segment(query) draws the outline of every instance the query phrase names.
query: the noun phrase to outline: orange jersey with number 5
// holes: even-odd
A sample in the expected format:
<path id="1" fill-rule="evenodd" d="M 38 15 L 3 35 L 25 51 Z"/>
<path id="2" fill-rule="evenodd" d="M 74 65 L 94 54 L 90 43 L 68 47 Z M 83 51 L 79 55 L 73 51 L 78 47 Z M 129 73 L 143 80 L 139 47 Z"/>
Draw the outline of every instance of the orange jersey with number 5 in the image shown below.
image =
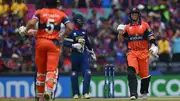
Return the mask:
<path id="1" fill-rule="evenodd" d="M 39 20 L 38 27 L 39 28 L 36 36 L 38 38 L 54 39 L 58 39 L 57 40 L 59 39 L 59 34 L 61 27 L 60 28 L 61 23 L 64 23 L 65 24 L 69 22 L 67 15 L 63 12 L 57 9 L 54 9 L 44 8 L 40 10 L 38 10 L 36 11 L 33 17 L 34 18 Z"/>

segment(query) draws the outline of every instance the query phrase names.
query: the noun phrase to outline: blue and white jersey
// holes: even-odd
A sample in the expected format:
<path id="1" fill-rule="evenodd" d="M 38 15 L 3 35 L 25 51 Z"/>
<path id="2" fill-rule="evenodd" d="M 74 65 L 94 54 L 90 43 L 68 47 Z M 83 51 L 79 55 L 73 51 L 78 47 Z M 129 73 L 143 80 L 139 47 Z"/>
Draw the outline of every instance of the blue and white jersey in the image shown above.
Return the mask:
<path id="1" fill-rule="evenodd" d="M 83 39 L 86 41 L 84 43 L 80 43 L 83 45 L 84 50 L 82 51 L 86 51 L 86 47 L 91 50 L 92 49 L 90 45 L 90 43 L 88 39 L 87 32 L 83 29 L 74 28 L 74 31 L 73 29 L 72 33 L 69 34 L 67 38 L 65 38 L 64 42 L 64 46 L 66 46 L 72 48 L 72 44 L 78 43 L 79 39 Z M 79 50 L 78 50 L 74 48 L 73 47 L 72 52 L 79 52 Z"/>

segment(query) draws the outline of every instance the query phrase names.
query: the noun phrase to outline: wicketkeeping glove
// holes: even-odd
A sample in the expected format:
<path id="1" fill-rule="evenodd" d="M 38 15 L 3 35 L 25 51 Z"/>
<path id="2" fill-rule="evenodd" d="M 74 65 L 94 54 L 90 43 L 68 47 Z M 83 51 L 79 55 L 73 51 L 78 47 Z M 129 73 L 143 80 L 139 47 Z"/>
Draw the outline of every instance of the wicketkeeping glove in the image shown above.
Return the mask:
<path id="1" fill-rule="evenodd" d="M 92 48 L 92 52 L 91 50 L 90 52 L 92 59 L 96 61 L 97 60 L 96 55 L 93 49 Z"/>
<path id="2" fill-rule="evenodd" d="M 80 38 L 79 40 L 78 38 L 78 43 L 81 44 L 82 48 L 81 46 L 81 49 L 77 50 L 82 53 L 84 52 L 85 39 Z"/>
<path id="3" fill-rule="evenodd" d="M 76 44 L 72 44 L 72 47 L 78 49 L 76 50 L 80 50 L 82 47 L 83 46 L 79 43 L 74 43 Z"/>

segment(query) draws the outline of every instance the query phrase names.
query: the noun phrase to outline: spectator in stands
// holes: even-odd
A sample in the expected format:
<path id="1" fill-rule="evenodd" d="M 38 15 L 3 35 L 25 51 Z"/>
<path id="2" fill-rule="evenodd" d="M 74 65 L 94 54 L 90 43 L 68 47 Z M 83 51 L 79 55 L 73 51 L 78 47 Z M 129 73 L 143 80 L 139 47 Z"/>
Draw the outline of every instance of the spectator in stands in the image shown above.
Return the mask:
<path id="1" fill-rule="evenodd" d="M 121 43 L 118 45 L 118 41 L 115 45 L 116 55 L 116 61 L 117 67 L 114 69 L 118 72 L 126 72 L 127 70 L 126 54 L 125 51 L 126 53 L 127 48 L 125 44 Z"/>
<path id="2" fill-rule="evenodd" d="M 118 9 L 116 6 L 116 5 L 112 5 L 111 8 L 112 11 L 111 12 L 108 17 L 108 19 L 110 19 L 111 24 L 114 18 L 115 14 L 116 11 L 117 13 Z"/>
<path id="3" fill-rule="evenodd" d="M 18 15 L 19 18 L 22 19 L 23 19 L 24 15 L 27 13 L 28 9 L 25 3 L 21 0 L 16 0 L 16 2 L 13 2 L 12 6 L 11 7 L 11 12 L 12 10 L 13 14 Z"/>
<path id="4" fill-rule="evenodd" d="M 114 15 L 115 14 L 113 18 L 111 18 L 111 22 L 112 26 L 114 32 L 118 33 L 116 29 L 117 29 L 118 25 L 123 23 L 123 17 L 122 19 L 120 11 L 121 10 L 117 9 L 114 11 Z"/>
<path id="5" fill-rule="evenodd" d="M 23 54 L 22 53 L 23 59 L 22 68 L 22 72 L 31 72 L 32 70 L 32 53 L 33 55 L 32 51 L 32 47 L 30 39 L 27 39 L 21 49 L 21 50 Z"/>
<path id="6" fill-rule="evenodd" d="M 3 2 L 4 1 L 0 0 L 0 15 L 1 17 L 4 13 L 4 7 Z"/>
<path id="7" fill-rule="evenodd" d="M 3 70 L 5 66 L 5 64 L 2 58 L 2 53 L 0 51 L 0 72 L 3 71 Z"/>
<path id="8" fill-rule="evenodd" d="M 164 35 L 166 33 L 163 33 L 165 30 L 166 29 L 165 24 L 166 23 L 162 22 L 160 17 L 153 17 L 152 28 L 156 33 L 155 32 L 156 35 L 154 36 L 160 37 Z"/>
<path id="9" fill-rule="evenodd" d="M 9 0 L 3 0 L 3 4 L 4 8 L 3 7 L 4 11 L 4 14 L 8 14 L 10 11 L 10 9 Z"/>
<path id="10" fill-rule="evenodd" d="M 12 37 L 11 39 L 6 31 L 4 31 L 4 33 L 3 38 L 4 36 L 3 41 L 3 49 L 2 54 L 3 52 L 3 57 L 8 58 L 10 58 L 13 52 L 13 48 L 12 50 L 13 46 L 13 44 Z"/>
<path id="11" fill-rule="evenodd" d="M 18 61 L 19 57 L 17 54 L 13 53 L 11 59 L 8 60 L 7 65 L 7 66 L 10 70 L 10 72 L 18 72 L 19 70 L 20 65 L 19 65 Z"/>
<path id="12" fill-rule="evenodd" d="M 62 63 L 62 67 L 64 67 L 59 69 L 61 69 L 60 72 L 64 71 L 65 72 L 69 72 L 70 71 L 72 67 L 70 59 L 71 54 L 72 50 L 71 48 L 64 46 L 63 48 L 62 55 L 60 61 Z M 62 60 L 64 61 L 61 61 Z"/>
<path id="13" fill-rule="evenodd" d="M 110 8 L 111 6 L 111 0 L 101 0 L 101 6 L 104 8 Z"/>
<path id="14" fill-rule="evenodd" d="M 90 4 L 91 0 L 75 0 L 75 8 L 90 8 Z"/>
<path id="15" fill-rule="evenodd" d="M 172 61 L 175 62 L 180 62 L 180 30 L 178 30 L 180 29 L 176 30 L 176 32 L 174 36 L 172 38 L 172 47 L 173 53 L 173 57 Z"/>
<path id="16" fill-rule="evenodd" d="M 164 34 L 158 42 L 159 52 L 159 61 L 167 63 L 171 62 L 170 61 L 170 45 L 166 37 L 166 34 Z"/>
<path id="17" fill-rule="evenodd" d="M 91 13 L 92 13 L 92 17 L 91 18 L 87 20 L 87 27 L 86 25 L 87 28 L 86 29 L 90 37 L 94 37 L 97 36 L 97 21 L 98 23 L 97 13 L 95 9 L 93 9 Z"/>

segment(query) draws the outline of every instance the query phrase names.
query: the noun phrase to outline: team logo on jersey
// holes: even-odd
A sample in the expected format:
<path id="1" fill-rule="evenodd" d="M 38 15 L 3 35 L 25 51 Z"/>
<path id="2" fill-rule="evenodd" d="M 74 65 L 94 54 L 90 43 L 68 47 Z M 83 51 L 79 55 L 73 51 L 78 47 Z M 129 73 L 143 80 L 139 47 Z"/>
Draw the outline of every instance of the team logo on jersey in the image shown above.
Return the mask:
<path id="1" fill-rule="evenodd" d="M 84 34 L 85 34 L 85 32 L 81 32 Z"/>
<path id="2" fill-rule="evenodd" d="M 77 34 L 75 33 L 72 34 L 75 36 L 77 36 Z"/>
<path id="3" fill-rule="evenodd" d="M 140 31 L 143 27 L 141 24 L 139 28 L 140 28 Z"/>
<path id="4" fill-rule="evenodd" d="M 132 30 L 132 27 L 129 27 L 129 30 Z"/>

